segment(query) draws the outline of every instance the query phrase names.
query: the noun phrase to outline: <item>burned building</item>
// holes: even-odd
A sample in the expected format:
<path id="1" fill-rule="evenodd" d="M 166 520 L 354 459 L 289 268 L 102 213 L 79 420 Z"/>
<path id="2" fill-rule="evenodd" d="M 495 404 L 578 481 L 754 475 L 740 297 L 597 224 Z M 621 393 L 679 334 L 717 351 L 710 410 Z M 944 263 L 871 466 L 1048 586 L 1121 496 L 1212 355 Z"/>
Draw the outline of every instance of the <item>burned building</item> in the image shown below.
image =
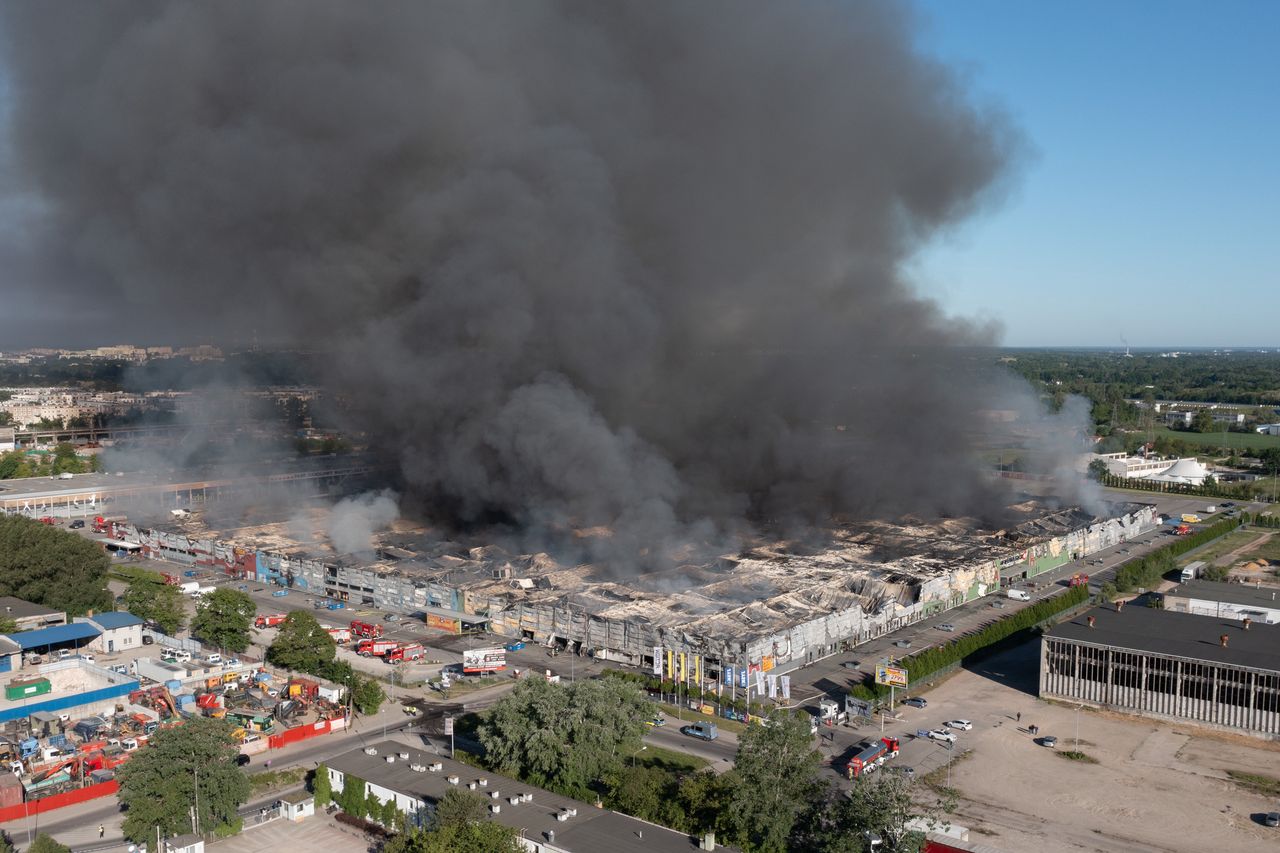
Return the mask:
<path id="1" fill-rule="evenodd" d="M 339 558 L 293 539 L 284 524 L 239 531 L 236 541 L 122 525 L 117 535 L 138 542 L 148 554 L 219 568 L 235 576 L 276 583 L 374 607 L 422 613 L 429 626 L 455 632 L 485 625 L 497 635 L 567 648 L 608 660 L 677 673 L 686 680 L 719 679 L 728 665 L 745 670 L 798 666 L 835 652 L 843 642 L 858 643 L 996 591 L 1014 580 L 1032 576 L 1133 537 L 1156 522 L 1153 505 L 1116 504 L 1105 518 L 1074 508 L 1052 510 L 1030 500 L 1013 508 L 1023 520 L 1003 530 L 984 529 L 972 519 L 950 519 L 935 524 L 876 521 L 845 525 L 819 546 L 782 540 L 766 541 L 719 559 L 623 578 L 604 576 L 597 565 L 563 565 L 546 554 L 514 554 L 492 545 L 469 547 L 402 524 L 385 534 L 370 559 Z"/>

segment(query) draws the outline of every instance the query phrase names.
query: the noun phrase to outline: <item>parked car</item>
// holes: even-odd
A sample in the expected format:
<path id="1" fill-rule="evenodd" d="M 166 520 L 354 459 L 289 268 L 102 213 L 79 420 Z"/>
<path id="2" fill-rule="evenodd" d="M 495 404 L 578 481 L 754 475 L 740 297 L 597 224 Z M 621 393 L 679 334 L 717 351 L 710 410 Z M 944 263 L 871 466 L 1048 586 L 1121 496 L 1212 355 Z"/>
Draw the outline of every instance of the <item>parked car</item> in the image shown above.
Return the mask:
<path id="1" fill-rule="evenodd" d="M 80 655 L 82 659 L 90 663 L 94 663 L 95 659 L 94 655 L 89 653 L 85 653 Z"/>
<path id="2" fill-rule="evenodd" d="M 85 527 L 85 523 L 83 519 L 78 519 L 71 522 L 69 526 L 72 529 L 81 529 Z"/>
<path id="3" fill-rule="evenodd" d="M 957 719 L 946 722 L 945 725 L 949 728 L 956 730 L 967 731 L 972 730 L 973 726 L 971 721 L 961 719 Z"/>
<path id="4" fill-rule="evenodd" d="M 236 587 L 238 591 L 247 591 L 248 587 L 247 588 L 247 584 L 240 584 Z"/>
<path id="5" fill-rule="evenodd" d="M 842 663 L 842 667 L 853 670 L 860 668 L 860 661 L 846 661 Z"/>
<path id="6" fill-rule="evenodd" d="M 644 721 L 644 725 L 655 728 L 665 726 L 667 721 L 663 715 L 660 713 Z"/>
<path id="7" fill-rule="evenodd" d="M 401 618 L 398 614 L 392 613 L 388 613 L 383 617 L 384 621 L 389 622 L 397 622 L 401 620 Z"/>
<path id="8" fill-rule="evenodd" d="M 954 632 L 956 629 L 954 625 L 950 623 L 944 623 L 937 626 L 938 630 L 946 632 Z"/>
<path id="9" fill-rule="evenodd" d="M 1280 827 L 1280 812 L 1271 812 L 1266 815 L 1264 819 L 1265 825 L 1269 827 Z"/>
<path id="10" fill-rule="evenodd" d="M 903 775 L 909 779 L 914 779 L 916 774 L 914 768 L 910 766 L 900 765 L 889 767 L 890 772 L 894 772 Z"/>
<path id="11" fill-rule="evenodd" d="M 1048 748 L 1056 748 L 1058 741 L 1056 736 L 1043 736 L 1040 740 L 1040 744 Z"/>
<path id="12" fill-rule="evenodd" d="M 209 664 L 216 665 L 222 663 L 222 659 L 220 653 L 214 653 L 207 655 L 206 660 Z"/>
<path id="13" fill-rule="evenodd" d="M 1000 609 L 1004 609 L 1006 605 L 1003 601 L 996 600 L 998 601 L 992 601 L 991 605 L 993 608 Z"/>
<path id="14" fill-rule="evenodd" d="M 930 730 L 928 736 L 930 739 L 944 742 L 953 743 L 957 742 L 957 737 L 954 732 L 939 728 L 941 729 Z"/>
<path id="15" fill-rule="evenodd" d="M 327 609 L 331 611 L 345 609 L 345 603 L 340 601 L 334 601 L 326 604 Z"/>
<path id="16" fill-rule="evenodd" d="M 289 595 L 289 590 L 285 589 L 281 589 L 272 592 L 271 595 L 274 597 L 283 597 Z"/>
<path id="17" fill-rule="evenodd" d="M 893 645 L 899 648 L 909 648 L 911 645 L 911 641 L 905 639 L 901 639 L 894 642 Z"/>
<path id="18" fill-rule="evenodd" d="M 186 662 L 192 660 L 192 652 L 185 650 L 178 650 L 173 652 L 173 656 L 177 661 Z"/>
<path id="19" fill-rule="evenodd" d="M 927 700 L 922 697 L 911 697 L 903 701 L 904 706 L 905 705 L 923 709 L 927 707 Z"/>
<path id="20" fill-rule="evenodd" d="M 505 645 L 505 650 L 513 652 L 523 650 L 527 645 L 522 641 L 515 641 Z"/>

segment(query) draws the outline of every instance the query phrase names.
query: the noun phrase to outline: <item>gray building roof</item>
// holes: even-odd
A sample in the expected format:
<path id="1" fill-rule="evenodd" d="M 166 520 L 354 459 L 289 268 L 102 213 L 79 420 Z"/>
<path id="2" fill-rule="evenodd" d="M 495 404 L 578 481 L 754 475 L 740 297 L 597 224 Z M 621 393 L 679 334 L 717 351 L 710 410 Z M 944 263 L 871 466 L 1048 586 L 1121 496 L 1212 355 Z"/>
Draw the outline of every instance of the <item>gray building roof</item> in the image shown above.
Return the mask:
<path id="1" fill-rule="evenodd" d="M 691 836 L 546 791 L 501 775 L 483 771 L 436 754 L 391 741 L 370 744 L 377 754 L 369 755 L 360 747 L 327 761 L 327 766 L 344 774 L 352 774 L 365 781 L 400 794 L 436 803 L 452 788 L 467 789 L 467 784 L 485 777 L 488 785 L 475 791 L 488 799 L 491 792 L 498 791 L 501 797 L 488 802 L 499 804 L 502 810 L 491 818 L 505 825 L 522 830 L 527 838 L 545 840 L 547 831 L 554 831 L 556 846 L 577 853 L 593 853 L 606 850 L 610 853 L 681 853 L 699 849 Z M 512 805 L 508 798 L 523 793 L 533 794 L 532 802 Z M 439 762 L 443 770 L 420 772 L 410 769 L 414 764 L 427 766 Z M 577 809 L 577 815 L 562 822 L 555 817 L 566 809 Z M 456 787 L 446 780 L 451 774 L 461 779 Z M 387 756 L 397 756 L 393 763 L 387 763 Z M 718 845 L 717 849 L 732 850 Z"/>
<path id="2" fill-rule="evenodd" d="M 1220 582 L 1197 579 L 1182 583 L 1166 592 L 1165 596 L 1229 603 L 1262 609 L 1280 609 L 1280 591 L 1272 587 L 1259 587 L 1245 584 Z"/>
<path id="3" fill-rule="evenodd" d="M 1052 628 L 1048 636 L 1139 652 L 1146 652 L 1280 672 L 1280 624 L 1267 625 L 1255 623 L 1246 631 L 1241 620 L 1171 612 L 1142 606 L 1126 606 L 1119 612 L 1111 605 L 1096 608 Z M 1225 648 L 1218 639 L 1224 634 L 1229 638 Z M 1095 617 L 1095 625 L 1090 629 L 1087 620 L 1089 616 Z"/>
<path id="4" fill-rule="evenodd" d="M 2 596 L 0 600 L 0 613 L 16 620 L 34 617 L 63 616 L 62 612 L 12 596 Z"/>

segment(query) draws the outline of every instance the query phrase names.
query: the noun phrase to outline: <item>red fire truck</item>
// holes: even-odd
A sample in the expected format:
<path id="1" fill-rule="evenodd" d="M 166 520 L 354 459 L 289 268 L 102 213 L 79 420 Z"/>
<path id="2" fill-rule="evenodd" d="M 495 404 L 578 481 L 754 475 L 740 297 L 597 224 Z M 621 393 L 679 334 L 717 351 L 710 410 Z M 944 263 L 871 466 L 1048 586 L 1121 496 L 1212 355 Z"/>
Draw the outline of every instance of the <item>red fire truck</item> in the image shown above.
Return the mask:
<path id="1" fill-rule="evenodd" d="M 357 650 L 358 654 L 365 657 L 376 656 L 381 657 L 397 648 L 399 644 L 393 640 L 369 639 L 360 640 Z"/>
<path id="2" fill-rule="evenodd" d="M 259 629 L 278 626 L 283 623 L 287 618 L 287 614 L 279 613 L 280 614 L 260 615 L 256 617 L 254 627 Z"/>
<path id="3" fill-rule="evenodd" d="M 357 638 L 378 639 L 383 636 L 383 629 L 381 625 L 354 620 L 350 624 L 350 631 L 352 636 Z"/>
<path id="4" fill-rule="evenodd" d="M 419 644 L 413 643 L 400 646 L 392 650 L 385 655 L 384 660 L 388 663 L 393 664 L 397 664 L 403 661 L 416 661 L 421 659 L 424 655 L 424 648 Z"/>

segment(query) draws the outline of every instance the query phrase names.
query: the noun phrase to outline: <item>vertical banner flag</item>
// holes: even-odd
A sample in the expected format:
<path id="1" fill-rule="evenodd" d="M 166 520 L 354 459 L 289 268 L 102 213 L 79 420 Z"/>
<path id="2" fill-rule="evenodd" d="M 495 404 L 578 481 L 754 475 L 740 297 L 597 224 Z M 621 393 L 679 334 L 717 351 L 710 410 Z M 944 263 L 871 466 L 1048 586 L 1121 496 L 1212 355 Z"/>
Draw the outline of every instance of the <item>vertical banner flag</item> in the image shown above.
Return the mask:
<path id="1" fill-rule="evenodd" d="M 790 699 L 790 676 L 786 675 L 780 676 L 780 683 L 782 698 L 788 700 Z"/>
<path id="2" fill-rule="evenodd" d="M 738 667 L 738 686 L 743 689 L 748 689 L 749 685 L 749 673 L 747 667 Z"/>
<path id="3" fill-rule="evenodd" d="M 654 647 L 653 654 L 653 674 L 660 678 L 663 676 L 663 651 L 661 647 Z"/>
<path id="4" fill-rule="evenodd" d="M 771 674 L 767 676 L 768 696 L 771 700 L 777 698 L 777 677 Z"/>
<path id="5" fill-rule="evenodd" d="M 677 659 L 678 673 L 678 680 L 682 682 L 687 679 L 686 658 L 686 652 L 680 652 Z"/>
<path id="6" fill-rule="evenodd" d="M 764 695 L 765 691 L 765 676 L 762 671 L 756 670 L 756 687 L 758 694 Z"/>
<path id="7" fill-rule="evenodd" d="M 666 650 L 666 677 L 674 681 L 675 680 L 674 659 L 674 652 L 670 650 Z"/>
<path id="8" fill-rule="evenodd" d="M 703 680 L 702 678 L 703 672 L 702 673 L 703 657 L 700 655 L 694 657 L 694 669 L 695 673 L 694 680 L 694 684 L 700 688 L 701 688 Z"/>
<path id="9" fill-rule="evenodd" d="M 734 685 L 734 667 L 731 665 L 724 665 L 722 668 L 723 683 L 727 685 Z"/>

